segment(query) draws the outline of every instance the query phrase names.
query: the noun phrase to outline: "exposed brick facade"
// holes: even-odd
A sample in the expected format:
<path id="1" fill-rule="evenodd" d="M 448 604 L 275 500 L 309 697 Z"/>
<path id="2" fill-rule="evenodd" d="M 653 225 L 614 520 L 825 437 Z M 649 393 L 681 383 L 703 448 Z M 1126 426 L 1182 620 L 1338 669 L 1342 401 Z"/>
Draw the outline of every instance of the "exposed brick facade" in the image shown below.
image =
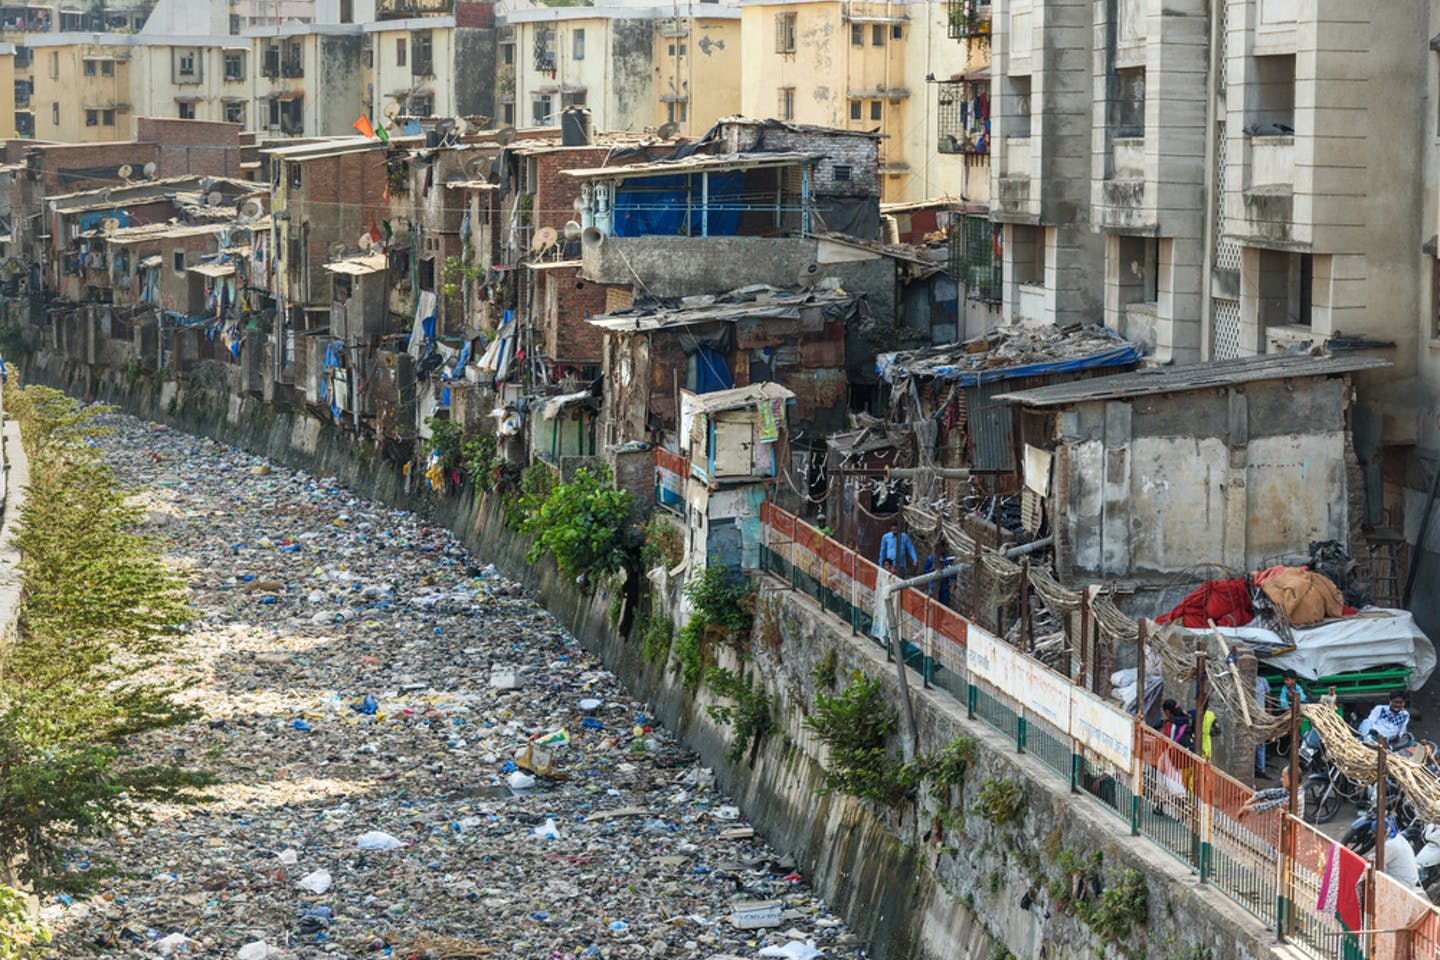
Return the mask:
<path id="1" fill-rule="evenodd" d="M 570 265 L 548 267 L 537 272 L 541 277 L 536 286 L 536 316 L 543 335 L 543 347 L 546 359 L 555 364 L 582 366 L 600 366 L 603 356 L 603 335 L 600 329 L 587 322 L 587 318 L 605 313 L 608 287 L 580 278 L 581 264 L 577 261 Z"/>

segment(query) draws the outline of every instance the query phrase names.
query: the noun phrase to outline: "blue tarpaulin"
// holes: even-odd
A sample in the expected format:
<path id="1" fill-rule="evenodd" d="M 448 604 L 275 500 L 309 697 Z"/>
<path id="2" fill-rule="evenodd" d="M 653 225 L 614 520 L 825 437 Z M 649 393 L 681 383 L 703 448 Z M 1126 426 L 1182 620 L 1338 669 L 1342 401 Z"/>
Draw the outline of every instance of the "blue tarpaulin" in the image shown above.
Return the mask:
<path id="1" fill-rule="evenodd" d="M 1003 380 L 1080 371 L 1113 366 L 1128 366 L 1140 360 L 1143 355 L 1141 346 L 1115 336 L 1115 346 L 1086 354 L 1013 366 L 981 369 L 963 362 L 948 366 L 925 365 L 922 370 L 912 370 L 906 365 L 909 355 L 890 353 L 878 355 L 875 368 L 881 379 L 893 384 L 901 378 L 911 375 L 957 383 L 966 388 Z M 982 362 L 986 353 L 973 354 L 975 364 Z"/>
<path id="2" fill-rule="evenodd" d="M 619 237 L 691 235 L 698 236 L 705 232 L 701 207 L 702 187 L 699 176 L 676 175 L 633 180 L 616 192 L 613 207 L 613 235 Z M 736 234 L 742 202 L 743 173 L 710 174 L 708 196 L 708 234 L 714 236 L 732 236 Z M 687 218 L 687 194 L 689 198 L 689 212 Z"/>
<path id="3" fill-rule="evenodd" d="M 113 218 L 117 220 L 121 227 L 130 227 L 132 223 L 130 215 L 125 210 L 105 210 L 101 211 L 90 211 L 79 214 L 78 223 L 80 230 L 87 231 L 94 229 L 102 224 L 106 219 Z"/>

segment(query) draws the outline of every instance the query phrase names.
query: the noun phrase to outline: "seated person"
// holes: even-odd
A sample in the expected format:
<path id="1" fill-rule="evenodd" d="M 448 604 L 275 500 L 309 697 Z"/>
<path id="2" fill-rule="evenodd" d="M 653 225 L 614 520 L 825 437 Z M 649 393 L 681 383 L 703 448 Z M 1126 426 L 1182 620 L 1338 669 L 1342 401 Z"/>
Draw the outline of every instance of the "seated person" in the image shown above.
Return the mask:
<path id="1" fill-rule="evenodd" d="M 1406 696 L 1403 691 L 1396 691 L 1390 698 L 1388 704 L 1377 705 L 1366 719 L 1361 722 L 1359 729 L 1362 739 L 1372 743 L 1384 743 L 1390 750 L 1398 750 L 1412 746 L 1415 741 L 1408 731 L 1410 716 L 1405 708 Z"/>

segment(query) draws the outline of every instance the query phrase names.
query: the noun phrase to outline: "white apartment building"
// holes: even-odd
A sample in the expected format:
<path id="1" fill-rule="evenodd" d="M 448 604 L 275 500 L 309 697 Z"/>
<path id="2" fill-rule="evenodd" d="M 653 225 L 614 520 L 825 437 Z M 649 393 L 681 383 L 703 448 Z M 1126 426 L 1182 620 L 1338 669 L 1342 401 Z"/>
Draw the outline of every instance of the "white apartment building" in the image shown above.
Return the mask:
<path id="1" fill-rule="evenodd" d="M 1414 184 L 1422 136 L 1413 106 L 1376 98 L 1379 88 L 1419 89 L 1425 61 L 1405 49 L 1426 27 L 1418 4 L 1357 4 L 1326 0 L 995 0 L 993 91 L 997 117 L 992 164 L 992 218 L 1004 224 L 1005 315 L 1034 321 L 1099 321 L 1151 345 L 1159 362 L 1186 362 L 1259 353 L 1343 335 L 1396 342 L 1402 352 L 1413 352 L 1420 285 L 1413 280 L 1418 206 L 1405 190 L 1381 191 L 1379 184 Z"/>

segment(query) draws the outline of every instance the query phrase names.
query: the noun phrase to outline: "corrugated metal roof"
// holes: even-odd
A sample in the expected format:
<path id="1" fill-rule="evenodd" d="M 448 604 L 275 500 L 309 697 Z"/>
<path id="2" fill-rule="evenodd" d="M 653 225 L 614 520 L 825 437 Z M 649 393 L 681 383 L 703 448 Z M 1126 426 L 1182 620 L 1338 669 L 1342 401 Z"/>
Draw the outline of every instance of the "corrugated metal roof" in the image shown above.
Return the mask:
<path id="1" fill-rule="evenodd" d="M 360 257 L 354 257 L 328 263 L 322 266 L 328 272 L 357 276 L 373 274 L 384 271 L 387 266 L 387 259 L 384 253 Z"/>
<path id="2" fill-rule="evenodd" d="M 1175 367 L 1153 367 L 1116 375 L 1076 381 L 999 395 L 994 399 L 1011 401 L 1034 407 L 1051 407 L 1087 402 L 1223 387 L 1252 382 L 1299 377 L 1317 377 L 1393 366 L 1392 362 L 1383 358 L 1354 355 L 1342 356 L 1329 355 L 1321 356 L 1280 354 L 1260 356 Z"/>
<path id="3" fill-rule="evenodd" d="M 693 156 L 680 160 L 666 160 L 560 171 L 566 175 L 582 179 L 644 177 L 782 166 L 790 166 L 815 163 L 818 159 L 810 154 L 794 152 L 777 152 L 773 153 L 745 153 L 720 156 Z"/>
<path id="4" fill-rule="evenodd" d="M 766 400 L 780 399 L 785 400 L 793 399 L 795 395 L 791 390 L 780 384 L 772 382 L 763 382 L 745 386 L 693 396 L 687 403 L 690 410 L 697 413 L 707 413 L 749 407 Z"/>

